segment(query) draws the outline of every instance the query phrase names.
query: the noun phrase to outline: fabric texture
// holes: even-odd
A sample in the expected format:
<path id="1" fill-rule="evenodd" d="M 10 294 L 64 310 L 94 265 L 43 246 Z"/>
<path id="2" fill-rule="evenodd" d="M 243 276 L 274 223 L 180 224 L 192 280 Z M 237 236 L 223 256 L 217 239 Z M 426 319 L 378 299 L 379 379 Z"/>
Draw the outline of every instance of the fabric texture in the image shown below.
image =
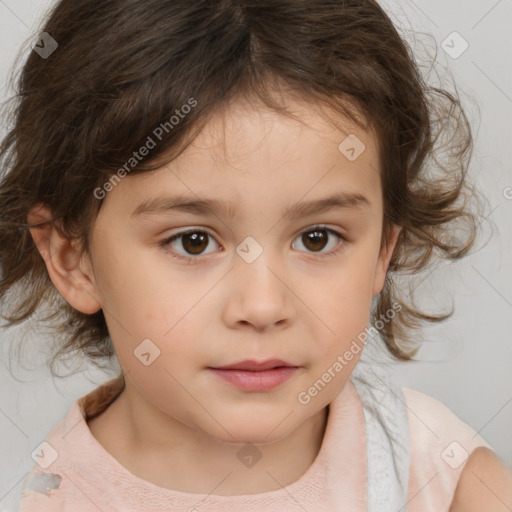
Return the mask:
<path id="1" fill-rule="evenodd" d="M 384 512 L 401 510 L 407 498 L 410 458 L 410 438 L 407 407 L 405 397 L 401 387 L 380 366 L 372 364 L 361 357 L 352 374 L 351 379 L 356 387 L 364 409 L 366 424 L 366 432 L 368 471 L 368 512 Z"/>

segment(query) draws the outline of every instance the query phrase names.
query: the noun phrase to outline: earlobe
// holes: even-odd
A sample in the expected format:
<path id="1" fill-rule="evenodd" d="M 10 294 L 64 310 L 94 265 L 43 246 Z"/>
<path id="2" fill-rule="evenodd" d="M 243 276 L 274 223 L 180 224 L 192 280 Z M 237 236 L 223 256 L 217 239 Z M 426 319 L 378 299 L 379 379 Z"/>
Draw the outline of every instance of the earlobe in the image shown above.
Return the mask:
<path id="1" fill-rule="evenodd" d="M 80 257 L 80 253 L 76 242 L 69 240 L 52 219 L 50 210 L 45 205 L 37 205 L 30 210 L 27 220 L 30 225 L 41 224 L 29 229 L 35 244 L 45 263 L 50 278 L 62 297 L 75 309 L 86 314 L 93 314 L 101 309 L 96 287 L 90 267 L 84 259 Z"/>
<path id="2" fill-rule="evenodd" d="M 372 292 L 372 296 L 378 295 L 382 290 L 384 286 L 388 268 L 402 228 L 403 227 L 393 223 L 389 234 L 388 239 L 381 249 L 379 256 L 375 273 Z"/>

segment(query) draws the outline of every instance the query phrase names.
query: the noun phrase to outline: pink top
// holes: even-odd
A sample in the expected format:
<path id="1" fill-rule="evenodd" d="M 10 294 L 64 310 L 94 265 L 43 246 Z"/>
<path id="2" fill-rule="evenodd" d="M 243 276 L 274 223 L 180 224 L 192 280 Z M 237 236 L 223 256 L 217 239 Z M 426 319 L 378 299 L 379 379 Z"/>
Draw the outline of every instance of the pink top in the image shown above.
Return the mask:
<path id="1" fill-rule="evenodd" d="M 85 420 L 100 413 L 116 398 L 122 389 L 120 378 L 109 381 L 73 403 L 65 419 L 55 427 L 40 448 L 38 462 L 24 482 L 19 512 L 142 512 L 160 512 L 167 510 L 187 512 L 254 511 L 348 511 L 366 511 L 367 465 L 364 412 L 356 388 L 350 380 L 330 406 L 326 429 L 321 448 L 314 462 L 298 480 L 282 489 L 258 494 L 231 496 L 186 493 L 159 487 L 132 474 L 124 467 L 93 437 Z M 405 387 L 403 391 L 408 408 L 411 448 L 407 505 L 403 510 L 409 512 L 448 512 L 458 480 L 469 454 L 479 445 L 491 448 L 487 442 L 439 401 L 421 392 Z"/>

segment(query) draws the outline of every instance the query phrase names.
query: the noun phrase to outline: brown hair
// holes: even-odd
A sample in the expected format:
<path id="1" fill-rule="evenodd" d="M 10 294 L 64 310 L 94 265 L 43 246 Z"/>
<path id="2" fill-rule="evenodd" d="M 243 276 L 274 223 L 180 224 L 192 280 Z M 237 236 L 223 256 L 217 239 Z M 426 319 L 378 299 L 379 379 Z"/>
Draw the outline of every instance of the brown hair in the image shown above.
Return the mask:
<path id="1" fill-rule="evenodd" d="M 51 11 L 43 28 L 59 45 L 46 59 L 31 51 L 20 73 L 12 115 L 13 125 L 1 143 L 0 154 L 3 176 L 0 185 L 0 261 L 4 270 L 0 283 L 0 298 L 19 283 L 12 311 L 2 316 L 12 325 L 29 318 L 45 299 L 51 303 L 47 321 L 64 316 L 57 330 L 63 340 L 54 359 L 77 349 L 96 363 L 114 354 L 103 312 L 85 315 L 60 299 L 26 225 L 29 209 L 39 203 L 47 204 L 66 236 L 80 240 L 84 251 L 88 251 L 88 233 L 103 202 L 93 194 L 131 158 L 134 150 L 142 146 L 156 127 L 168 122 L 149 160 L 138 162 L 130 172 L 134 174 L 154 170 L 181 153 L 217 111 L 241 94 L 286 115 L 294 116 L 275 97 L 278 90 L 317 105 L 326 106 L 378 134 L 384 202 L 383 236 L 388 234 L 392 222 L 403 226 L 391 262 L 386 282 L 372 315 L 372 324 L 393 309 L 395 314 L 379 329 L 390 353 L 399 360 L 409 360 L 419 349 L 407 337 L 425 321 L 440 322 L 453 314 L 430 315 L 415 307 L 412 295 L 394 282 L 394 276 L 418 273 L 436 256 L 455 259 L 464 256 L 475 243 L 476 217 L 467 207 L 469 187 L 466 176 L 473 142 L 469 124 L 457 94 L 426 84 L 409 48 L 378 3 L 372 0 L 264 0 L 252 3 L 239 0 L 134 0 L 116 1 L 60 0 Z M 197 103 L 170 128 L 169 117 L 193 99 Z M 465 230 L 453 237 L 455 222 Z"/>

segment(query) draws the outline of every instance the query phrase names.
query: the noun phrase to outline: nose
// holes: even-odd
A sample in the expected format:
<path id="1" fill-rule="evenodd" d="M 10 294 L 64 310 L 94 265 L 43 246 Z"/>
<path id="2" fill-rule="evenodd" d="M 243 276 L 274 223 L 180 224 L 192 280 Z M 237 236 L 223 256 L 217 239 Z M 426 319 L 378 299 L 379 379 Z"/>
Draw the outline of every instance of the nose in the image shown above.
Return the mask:
<path id="1" fill-rule="evenodd" d="M 282 269 L 282 265 L 278 264 L 277 257 L 272 256 L 269 250 L 265 250 L 253 261 L 245 260 L 241 257 L 236 259 L 229 280 L 229 297 L 224 310 L 224 321 L 231 327 L 251 327 L 259 331 L 283 328 L 292 322 L 295 314 L 292 298 L 293 294 Z"/>

